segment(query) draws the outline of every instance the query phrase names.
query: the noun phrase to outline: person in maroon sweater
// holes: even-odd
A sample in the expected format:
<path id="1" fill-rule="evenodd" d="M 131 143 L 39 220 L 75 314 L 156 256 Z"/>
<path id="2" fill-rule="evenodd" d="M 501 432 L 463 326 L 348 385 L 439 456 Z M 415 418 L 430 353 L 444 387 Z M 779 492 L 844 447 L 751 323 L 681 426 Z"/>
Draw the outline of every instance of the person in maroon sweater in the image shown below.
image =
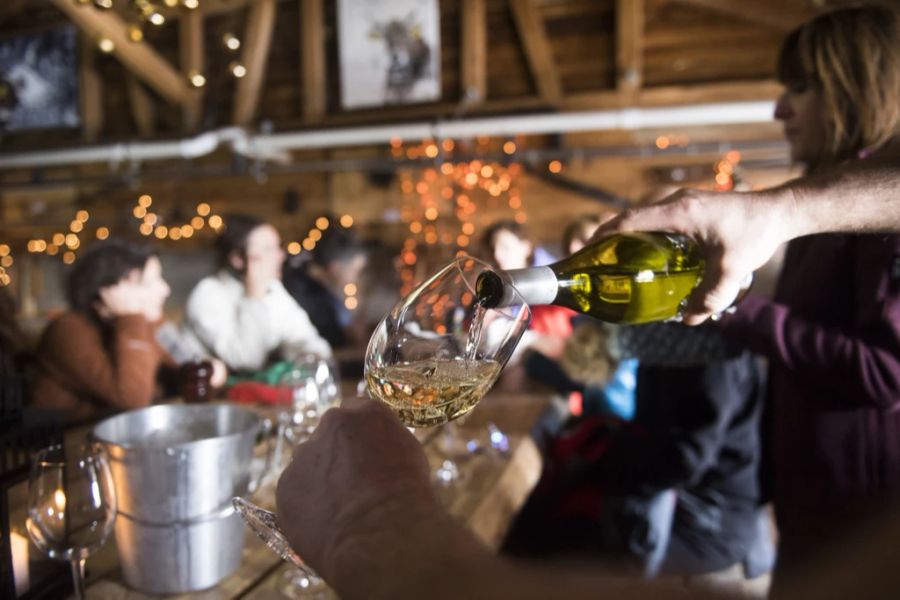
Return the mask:
<path id="1" fill-rule="evenodd" d="M 789 243 L 774 300 L 751 295 L 721 321 L 724 333 L 769 359 L 769 398 L 773 412 L 771 450 L 774 469 L 773 497 L 780 537 L 776 583 L 831 545 L 840 544 L 848 532 L 879 511 L 900 492 L 900 235 L 832 234 L 811 235 Z M 824 172 L 843 162 L 861 159 L 900 138 L 900 24 L 894 11 L 873 7 L 858 7 L 827 13 L 794 31 L 783 44 L 778 71 L 786 90 L 776 105 L 775 117 L 782 121 L 794 160 L 804 163 L 809 173 Z"/>
<path id="2" fill-rule="evenodd" d="M 110 409 L 129 409 L 150 405 L 156 390 L 157 373 L 162 365 L 175 366 L 174 362 L 155 339 L 156 325 L 161 321 L 163 305 L 170 292 L 167 282 L 163 279 L 160 261 L 149 248 L 121 240 L 111 239 L 93 245 L 76 263 L 69 277 L 68 294 L 70 309 L 51 322 L 43 333 L 37 352 L 38 371 L 32 393 L 32 403 L 36 406 L 64 411 L 72 421 L 88 418 Z"/>

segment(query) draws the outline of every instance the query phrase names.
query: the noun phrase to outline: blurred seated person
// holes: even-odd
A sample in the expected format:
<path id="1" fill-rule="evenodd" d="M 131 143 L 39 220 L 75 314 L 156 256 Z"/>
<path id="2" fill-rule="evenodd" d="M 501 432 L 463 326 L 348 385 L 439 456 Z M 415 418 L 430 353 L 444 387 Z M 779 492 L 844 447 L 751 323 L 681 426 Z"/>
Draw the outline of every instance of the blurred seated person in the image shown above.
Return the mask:
<path id="1" fill-rule="evenodd" d="M 489 226 L 484 232 L 482 238 L 482 246 L 489 262 L 504 271 L 527 268 L 535 265 L 534 254 L 535 248 L 523 226 L 512 220 L 500 220 Z M 521 356 L 520 351 L 530 347 L 550 356 L 558 356 L 562 349 L 562 339 L 572 333 L 571 317 L 577 314 L 566 307 L 548 306 L 532 306 L 532 319 L 528 333 L 524 336 L 515 356 Z"/>
<path id="2" fill-rule="evenodd" d="M 349 284 L 358 285 L 360 277 L 367 263 L 367 257 L 362 243 L 352 231 L 341 227 L 332 227 L 327 230 L 311 252 L 311 259 L 290 267 L 284 274 L 284 286 L 290 294 L 306 312 L 319 334 L 336 350 L 359 341 L 350 328 L 354 314 L 344 306 L 345 287 Z"/>
<path id="3" fill-rule="evenodd" d="M 600 225 L 603 219 L 596 215 L 584 215 L 571 223 L 564 229 L 563 236 L 563 250 L 566 256 L 573 254 L 586 246 Z"/>
<path id="4" fill-rule="evenodd" d="M 11 414 L 18 412 L 23 403 L 24 386 L 27 369 L 31 361 L 28 351 L 26 338 L 16 319 L 16 308 L 15 301 L 9 293 L 7 287 L 3 286 L 0 290 L 0 421 Z"/>
<path id="5" fill-rule="evenodd" d="M 174 366 L 174 362 L 155 340 L 155 330 L 163 316 L 163 305 L 171 290 L 163 278 L 160 260 L 149 247 L 117 239 L 110 239 L 92 245 L 75 263 L 69 275 L 67 290 L 69 309 L 50 323 L 42 335 L 37 352 L 38 370 L 32 393 L 32 405 L 67 412 L 70 419 L 79 420 L 99 415 L 109 409 L 130 409 L 151 405 L 157 390 L 157 375 L 161 368 Z"/>
<path id="6" fill-rule="evenodd" d="M 761 451 L 759 431 L 765 385 L 762 370 L 750 353 L 728 343 L 712 326 L 693 328 L 676 324 L 654 324 L 619 328 L 611 344 L 621 356 L 638 358 L 635 419 L 629 425 L 613 426 L 605 419 L 584 420 L 562 435 L 539 487 L 520 517 L 507 542 L 508 552 L 525 556 L 594 557 L 610 566 L 637 568 L 642 575 L 696 577 L 702 582 L 717 581 L 734 589 L 770 570 L 775 557 L 765 513 L 760 509 L 761 495 L 758 473 Z M 609 355 L 587 346 L 576 370 L 609 371 Z"/>
<path id="7" fill-rule="evenodd" d="M 257 371 L 264 368 L 271 359 L 281 358 L 289 360 L 308 353 L 330 358 L 332 348 L 318 333 L 306 313 L 286 291 L 281 281 L 281 271 L 285 256 L 277 229 L 253 215 L 233 214 L 225 218 L 225 228 L 216 240 L 220 270 L 200 281 L 189 295 L 185 315 L 185 339 L 196 348 L 195 353 L 220 358 L 232 371 Z"/>

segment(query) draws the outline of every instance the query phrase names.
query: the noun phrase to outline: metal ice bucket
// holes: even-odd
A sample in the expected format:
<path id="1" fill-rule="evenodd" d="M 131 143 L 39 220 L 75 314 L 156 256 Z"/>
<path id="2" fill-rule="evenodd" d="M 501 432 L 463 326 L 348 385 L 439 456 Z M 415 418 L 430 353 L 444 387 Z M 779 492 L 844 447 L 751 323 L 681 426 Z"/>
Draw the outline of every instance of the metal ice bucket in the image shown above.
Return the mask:
<path id="1" fill-rule="evenodd" d="M 160 405 L 129 412 L 104 420 L 93 429 L 93 437 L 108 450 L 118 501 L 118 512 L 115 533 L 125 583 L 138 590 L 153 594 L 174 594 L 213 587 L 239 566 L 244 536 L 243 523 L 232 507 L 231 497 L 247 495 L 251 482 L 251 465 L 255 441 L 264 424 L 263 420 L 252 412 L 224 404 Z"/>

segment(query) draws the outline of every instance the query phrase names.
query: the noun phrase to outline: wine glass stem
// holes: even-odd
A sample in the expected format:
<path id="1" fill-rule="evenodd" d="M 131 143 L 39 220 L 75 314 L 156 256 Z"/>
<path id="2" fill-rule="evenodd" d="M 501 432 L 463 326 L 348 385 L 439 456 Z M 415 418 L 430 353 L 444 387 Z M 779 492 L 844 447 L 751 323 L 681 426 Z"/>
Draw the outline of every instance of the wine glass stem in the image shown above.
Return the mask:
<path id="1" fill-rule="evenodd" d="M 75 594 L 78 600 L 85 600 L 86 596 L 85 592 L 84 573 L 85 559 L 81 558 L 76 558 L 71 560 L 71 567 Z"/>

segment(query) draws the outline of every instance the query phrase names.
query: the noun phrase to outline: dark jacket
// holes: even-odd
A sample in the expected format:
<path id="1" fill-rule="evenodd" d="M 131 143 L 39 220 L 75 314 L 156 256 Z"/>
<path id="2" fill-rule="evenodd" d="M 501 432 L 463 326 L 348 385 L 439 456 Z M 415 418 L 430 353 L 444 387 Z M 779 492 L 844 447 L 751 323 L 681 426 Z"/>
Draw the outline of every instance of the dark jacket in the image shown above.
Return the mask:
<path id="1" fill-rule="evenodd" d="M 704 573 L 726 568 L 744 560 L 757 538 L 757 512 L 760 501 L 758 470 L 760 458 L 759 426 L 765 387 L 761 366 L 748 352 L 739 352 L 704 364 L 673 366 L 642 363 L 638 370 L 636 412 L 633 423 L 640 428 L 640 436 L 627 429 L 613 441 L 609 450 L 592 469 L 594 478 L 633 496 L 651 498 L 668 489 L 675 490 L 677 500 L 671 532 L 670 553 L 666 558 L 670 570 L 679 574 Z"/>
<path id="2" fill-rule="evenodd" d="M 320 335 L 327 340 L 333 349 L 345 346 L 348 342 L 339 314 L 342 309 L 341 300 L 335 297 L 331 292 L 308 273 L 305 264 L 285 272 L 283 283 L 288 292 L 305 311 Z"/>
<path id="3" fill-rule="evenodd" d="M 900 489 L 900 236 L 826 234 L 796 240 L 789 245 L 774 302 L 749 295 L 734 314 L 722 319 L 725 333 L 768 358 L 770 367 L 770 397 L 774 414 L 772 447 L 775 475 L 774 497 L 780 536 L 779 569 L 810 556 L 829 542 L 834 542 Z"/>

